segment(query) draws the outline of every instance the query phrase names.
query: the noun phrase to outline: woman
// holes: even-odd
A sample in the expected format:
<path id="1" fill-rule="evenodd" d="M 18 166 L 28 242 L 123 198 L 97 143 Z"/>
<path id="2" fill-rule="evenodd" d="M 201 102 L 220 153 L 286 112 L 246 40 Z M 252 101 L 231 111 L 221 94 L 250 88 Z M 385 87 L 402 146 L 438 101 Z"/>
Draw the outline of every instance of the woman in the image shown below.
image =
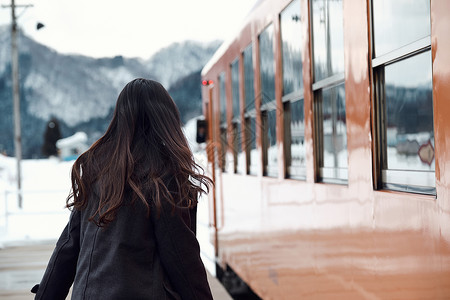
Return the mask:
<path id="1" fill-rule="evenodd" d="M 181 121 L 175 104 L 162 85 L 154 81 L 136 78 L 125 86 L 118 98 L 113 118 L 105 134 L 88 150 L 77 159 L 72 169 L 72 194 L 68 197 L 67 204 L 72 210 L 70 220 L 58 241 L 40 285 L 36 285 L 32 291 L 37 293 L 35 299 L 65 299 L 73 282 L 72 299 L 212 299 L 195 234 L 197 195 L 208 189 L 211 180 L 198 172 L 201 168 L 194 162 L 193 157 L 181 128 Z"/>

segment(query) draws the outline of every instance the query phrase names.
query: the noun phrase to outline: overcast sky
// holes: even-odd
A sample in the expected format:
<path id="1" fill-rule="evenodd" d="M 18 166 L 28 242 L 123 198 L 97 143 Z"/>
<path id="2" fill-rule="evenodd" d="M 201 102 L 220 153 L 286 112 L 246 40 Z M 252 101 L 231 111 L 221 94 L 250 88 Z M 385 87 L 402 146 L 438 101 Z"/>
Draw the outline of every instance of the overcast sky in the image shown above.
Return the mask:
<path id="1" fill-rule="evenodd" d="M 189 39 L 208 42 L 217 39 L 225 40 L 229 36 L 236 32 L 248 12 L 256 1 L 252 0 L 78 0 L 29 0 L 16 0 L 16 4 L 31 4 L 35 6 L 25 9 L 17 7 L 18 22 L 25 33 L 41 43 L 53 48 L 62 53 L 74 53 L 97 57 L 106 57 L 118 55 L 147 58 L 160 49 L 174 42 Z M 9 8 L 1 8 L 0 15 L 0 25 L 9 24 L 11 12 Z M 36 30 L 36 22 L 41 22 L 45 24 L 44 29 Z M 0 0 L 0 4 L 9 6 L 10 0 Z"/>

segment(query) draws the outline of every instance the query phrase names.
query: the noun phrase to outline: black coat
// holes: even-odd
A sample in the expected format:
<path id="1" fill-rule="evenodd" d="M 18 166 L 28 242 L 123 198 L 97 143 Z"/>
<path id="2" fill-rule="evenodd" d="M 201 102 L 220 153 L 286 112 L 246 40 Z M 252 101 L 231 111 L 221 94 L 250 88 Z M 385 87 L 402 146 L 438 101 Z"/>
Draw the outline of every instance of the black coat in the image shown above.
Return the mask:
<path id="1" fill-rule="evenodd" d="M 57 243 L 42 280 L 33 290 L 37 293 L 35 299 L 54 300 L 65 299 L 73 282 L 72 299 L 112 300 L 123 299 L 213 299 L 207 280 L 205 269 L 200 258 L 199 244 L 195 236 L 196 209 L 174 209 L 167 201 L 163 201 L 160 216 L 152 206 L 150 219 L 144 206 L 138 199 L 135 204 L 124 205 L 119 210 L 113 222 L 102 228 L 88 220 L 97 205 L 95 201 L 89 201 L 88 207 L 81 211 L 74 210 L 67 225 Z"/>

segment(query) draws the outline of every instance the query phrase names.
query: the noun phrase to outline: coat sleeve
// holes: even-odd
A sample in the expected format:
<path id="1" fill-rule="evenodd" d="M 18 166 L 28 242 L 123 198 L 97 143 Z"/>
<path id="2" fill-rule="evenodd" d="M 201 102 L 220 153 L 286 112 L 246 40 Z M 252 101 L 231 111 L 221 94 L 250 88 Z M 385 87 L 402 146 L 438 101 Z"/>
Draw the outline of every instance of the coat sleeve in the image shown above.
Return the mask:
<path id="1" fill-rule="evenodd" d="M 75 210 L 71 214 L 69 221 L 62 233 L 57 243 L 40 284 L 35 286 L 32 290 L 32 292 L 36 293 L 35 299 L 40 299 L 45 300 L 49 299 L 56 300 L 60 299 L 65 300 L 72 284 L 75 276 L 80 246 L 80 212 Z"/>
<path id="2" fill-rule="evenodd" d="M 192 219 L 192 214 L 195 210 L 184 208 L 177 208 L 173 209 L 172 205 L 167 201 L 163 201 L 159 217 L 154 207 L 152 210 L 152 217 L 154 224 L 156 240 L 161 262 L 172 286 L 181 297 L 183 299 L 199 299 L 203 300 L 212 299 L 211 291 L 208 283 L 205 269 L 200 257 L 200 247 L 195 235 L 195 217 Z"/>

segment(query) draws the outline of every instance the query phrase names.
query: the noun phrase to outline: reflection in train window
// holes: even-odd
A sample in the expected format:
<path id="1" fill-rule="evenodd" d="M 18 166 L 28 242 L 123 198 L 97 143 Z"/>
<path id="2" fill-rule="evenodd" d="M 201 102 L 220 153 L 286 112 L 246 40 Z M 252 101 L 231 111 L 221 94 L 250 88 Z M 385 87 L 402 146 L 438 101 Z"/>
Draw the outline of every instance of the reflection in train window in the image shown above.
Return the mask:
<path id="1" fill-rule="evenodd" d="M 346 183 L 348 176 L 347 168 L 348 164 L 346 129 L 344 72 L 343 33 L 343 5 L 342 0 L 333 1 L 327 0 L 313 0 L 312 11 L 314 74 L 314 82 L 313 87 L 314 97 L 316 144 L 316 153 L 319 181 L 335 183 Z"/>
<path id="2" fill-rule="evenodd" d="M 252 45 L 250 45 L 243 51 L 244 71 L 244 78 L 245 100 L 245 112 L 249 112 L 255 108 L 255 104 L 254 81 L 253 58 L 252 50 L 253 51 Z"/>
<path id="3" fill-rule="evenodd" d="M 285 125 L 285 157 L 287 168 L 287 177 L 297 179 L 306 179 L 306 165 L 305 142 L 305 138 L 304 134 L 305 130 L 304 115 L 304 100 L 301 99 L 296 101 L 289 101 L 284 103 L 284 111 L 285 115 L 284 119 Z"/>
<path id="4" fill-rule="evenodd" d="M 344 58 L 343 35 L 343 5 L 342 0 L 313 0 L 312 7 L 312 27 L 314 50 L 313 54 L 314 64 L 314 76 L 315 82 L 337 74 L 344 72 Z"/>
<path id="5" fill-rule="evenodd" d="M 231 71 L 232 93 L 232 101 L 233 109 L 232 107 L 233 115 L 232 121 L 233 131 L 233 153 L 235 166 L 234 167 L 235 172 L 243 174 L 245 171 L 245 154 L 242 149 L 241 140 L 241 130 L 240 107 L 240 96 L 239 73 L 239 60 L 240 59 L 236 58 L 231 65 Z"/>
<path id="6" fill-rule="evenodd" d="M 219 151 L 220 159 L 220 164 L 222 171 L 226 171 L 226 166 L 227 160 L 226 162 L 227 146 L 228 143 L 227 138 L 227 130 L 226 107 L 226 103 L 225 80 L 225 74 L 223 71 L 219 76 L 218 83 L 219 81 L 219 92 L 220 114 L 220 131 L 221 151 Z"/>
<path id="7" fill-rule="evenodd" d="M 261 97 L 261 103 L 263 104 L 271 101 L 275 99 L 275 73 L 274 62 L 273 41 L 273 37 L 274 33 L 273 24 L 270 24 L 259 36 L 260 67 Z"/>
<path id="8" fill-rule="evenodd" d="M 244 146 L 246 158 L 246 174 L 257 175 L 258 165 L 258 153 L 256 147 L 256 120 L 254 83 L 253 54 L 253 48 L 251 44 L 243 51 L 244 73 L 244 85 L 245 107 L 244 109 L 246 126 L 245 135 L 245 141 Z"/>
<path id="9" fill-rule="evenodd" d="M 245 172 L 245 153 L 242 149 L 241 130 L 241 121 L 237 121 L 232 123 L 233 129 L 233 152 L 235 165 L 234 167 L 235 173 L 244 174 Z"/>
<path id="10" fill-rule="evenodd" d="M 379 147 L 377 151 L 377 163 L 379 171 L 376 184 L 377 188 L 381 188 L 430 194 L 435 194 L 435 179 L 434 142 L 432 84 L 432 68 L 430 32 L 430 1 L 416 1 L 412 3 L 406 3 L 394 1 L 372 0 L 374 15 L 373 20 L 375 53 L 372 61 L 375 86 L 375 102 L 378 114 L 376 119 L 377 139 Z M 387 29 L 387 24 L 398 24 L 394 29 Z M 390 34 L 381 35 L 384 31 Z"/>
<path id="11" fill-rule="evenodd" d="M 225 80 L 225 72 L 221 72 L 219 76 L 219 90 L 220 100 L 219 98 L 220 104 L 220 124 L 226 127 L 227 120 L 226 117 L 226 99 Z"/>
<path id="12" fill-rule="evenodd" d="M 240 118 L 240 109 L 239 82 L 239 59 L 237 58 L 232 62 L 231 66 L 231 70 L 232 90 L 232 101 L 233 109 L 232 107 L 233 117 L 233 121 Z"/>
<path id="13" fill-rule="evenodd" d="M 374 32 L 374 43 L 376 56 L 380 56 L 406 45 L 421 39 L 430 35 L 430 0 L 401 1 L 383 0 L 373 0 L 373 21 L 375 29 Z"/>
<path id="14" fill-rule="evenodd" d="M 250 114 L 245 118 L 246 126 L 246 140 L 245 144 L 247 159 L 250 163 L 248 167 L 248 174 L 253 175 L 258 175 L 258 163 L 259 158 L 258 153 L 256 146 L 256 119 L 254 114 Z"/>
<path id="15" fill-rule="evenodd" d="M 280 16 L 281 26 L 282 51 L 283 67 L 283 95 L 287 95 L 293 92 L 298 91 L 303 88 L 302 63 L 302 40 L 300 8 L 300 0 L 294 0 L 288 7 L 284 9 Z"/>
<path id="16" fill-rule="evenodd" d="M 271 107 L 266 110 L 262 111 L 262 119 L 263 143 L 262 147 L 264 152 L 263 156 L 264 175 L 275 177 L 278 175 L 278 164 L 277 166 L 278 159 L 277 154 L 276 127 L 276 118 L 277 110 Z"/>
<path id="17" fill-rule="evenodd" d="M 433 118 L 432 91 L 431 56 L 431 52 L 428 51 L 406 60 L 395 63 L 385 67 L 386 127 L 388 133 L 386 137 L 388 149 L 391 147 L 396 148 L 397 152 L 388 150 L 387 157 L 387 168 L 392 169 L 419 170 L 430 170 L 434 171 L 434 159 L 430 164 L 420 160 L 418 156 L 419 145 L 430 143 L 434 149 Z M 415 160 L 401 160 L 401 154 L 413 155 Z M 415 68 L 420 71 L 420 76 L 417 76 L 417 72 L 411 72 Z"/>
<path id="18" fill-rule="evenodd" d="M 301 27 L 300 0 L 295 0 L 284 9 L 280 15 L 282 49 L 283 83 L 284 128 L 285 128 L 284 144 L 286 171 L 286 177 L 298 179 L 306 179 L 306 166 L 304 136 L 304 111 L 303 88 L 302 63 L 302 36 Z"/>
<path id="19" fill-rule="evenodd" d="M 347 146 L 346 123 L 345 100 L 345 91 L 344 84 L 341 84 L 335 87 L 323 89 L 322 94 L 321 112 L 322 118 L 322 133 L 321 131 L 322 143 L 323 167 L 321 173 L 322 178 L 338 179 L 345 180 L 347 177 Z"/>
<path id="20" fill-rule="evenodd" d="M 401 185 L 409 184 L 417 186 L 424 192 L 434 193 L 435 180 L 434 141 L 433 116 L 432 89 L 431 50 L 400 61 L 384 66 L 384 86 L 383 113 L 385 121 L 382 125 L 384 138 L 382 166 L 382 179 L 386 188 L 401 189 Z"/>
<path id="21" fill-rule="evenodd" d="M 259 36 L 260 68 L 260 75 L 261 89 L 260 93 L 261 97 L 262 130 L 263 167 L 263 174 L 267 176 L 277 177 L 278 173 L 278 160 L 276 140 L 276 116 L 275 93 L 275 77 L 274 58 L 273 45 L 274 33 L 273 24 L 270 24 Z"/>

